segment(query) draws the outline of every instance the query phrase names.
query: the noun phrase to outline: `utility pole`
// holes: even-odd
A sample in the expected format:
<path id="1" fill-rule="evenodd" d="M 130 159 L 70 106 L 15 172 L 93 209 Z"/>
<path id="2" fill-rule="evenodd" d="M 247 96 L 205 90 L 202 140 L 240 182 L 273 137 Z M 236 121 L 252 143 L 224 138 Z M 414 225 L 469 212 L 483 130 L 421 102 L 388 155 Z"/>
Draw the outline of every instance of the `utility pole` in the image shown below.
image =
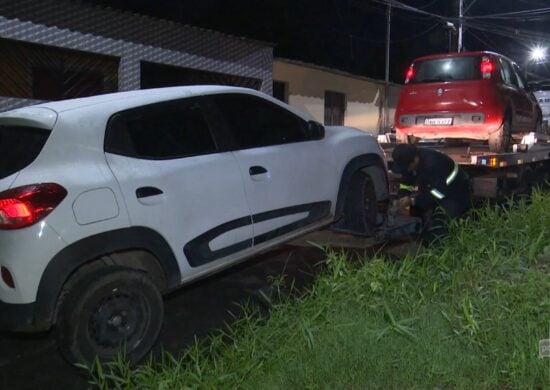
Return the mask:
<path id="1" fill-rule="evenodd" d="M 459 4 L 458 9 L 459 7 L 459 22 L 458 35 L 458 39 L 457 52 L 461 52 L 463 48 L 463 26 L 464 6 L 464 0 L 458 0 Z"/>
<path id="2" fill-rule="evenodd" d="M 387 25 L 386 32 L 386 38 L 385 73 L 385 86 L 384 101 L 383 118 L 382 122 L 384 131 L 387 131 L 389 124 L 389 107 L 388 109 L 389 101 L 389 72 L 390 50 L 390 45 L 391 23 L 391 5 L 388 5 L 386 15 L 386 21 Z"/>

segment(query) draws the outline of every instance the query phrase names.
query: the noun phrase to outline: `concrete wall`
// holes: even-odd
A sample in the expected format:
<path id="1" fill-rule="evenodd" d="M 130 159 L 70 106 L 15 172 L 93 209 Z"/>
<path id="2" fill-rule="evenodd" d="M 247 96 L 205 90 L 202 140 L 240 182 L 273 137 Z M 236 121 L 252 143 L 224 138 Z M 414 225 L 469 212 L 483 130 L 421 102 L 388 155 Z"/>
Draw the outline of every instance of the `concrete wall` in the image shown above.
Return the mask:
<path id="1" fill-rule="evenodd" d="M 324 120 L 324 97 L 327 90 L 345 94 L 346 98 L 345 125 L 355 127 L 373 134 L 378 134 L 383 124 L 383 112 L 385 87 L 384 82 L 304 63 L 275 58 L 273 68 L 273 80 L 285 82 L 287 86 L 288 103 L 293 106 L 311 115 L 322 124 Z M 389 84 L 389 123 L 393 125 L 393 119 L 401 86 L 396 84 Z"/>
<path id="2" fill-rule="evenodd" d="M 273 51 L 272 47 L 262 42 L 235 37 L 209 30 L 179 24 L 163 20 L 72 1 L 60 0 L 0 0 L 0 38 L 115 57 L 119 59 L 118 80 L 118 90 L 140 89 L 140 62 L 145 61 L 174 66 L 253 78 L 261 80 L 261 91 L 270 94 L 272 86 L 272 69 Z M 10 97 L 0 97 L 0 111 L 22 105 L 32 103 L 32 101 Z"/>

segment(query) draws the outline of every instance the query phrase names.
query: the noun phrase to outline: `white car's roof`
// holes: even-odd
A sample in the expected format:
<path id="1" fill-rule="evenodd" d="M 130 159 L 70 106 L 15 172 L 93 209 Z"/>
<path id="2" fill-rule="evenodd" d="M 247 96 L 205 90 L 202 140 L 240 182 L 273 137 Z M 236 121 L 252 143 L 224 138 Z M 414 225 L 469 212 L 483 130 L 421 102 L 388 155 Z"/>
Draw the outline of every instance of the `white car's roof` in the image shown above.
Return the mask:
<path id="1" fill-rule="evenodd" d="M 65 111 L 96 106 L 97 110 L 102 108 L 98 106 L 109 105 L 115 102 L 118 103 L 125 102 L 128 108 L 146 104 L 196 95 L 225 92 L 256 92 L 249 89 L 236 87 L 209 85 L 201 85 L 197 86 L 190 86 L 172 87 L 152 89 L 136 90 L 124 92 L 119 92 L 88 97 L 43 103 L 33 107 L 39 107 L 48 108 L 59 113 Z"/>
<path id="2" fill-rule="evenodd" d="M 49 102 L 0 113 L 0 123 L 27 125 L 52 129 L 59 115 L 68 111 L 82 110 L 76 114 L 80 117 L 92 116 L 96 118 L 103 117 L 109 117 L 112 113 L 148 104 L 193 96 L 220 93 L 244 93 L 259 96 L 280 105 L 284 105 L 287 109 L 306 120 L 313 119 L 308 115 L 299 111 L 267 95 L 252 89 L 228 86 L 214 85 L 197 85 L 193 86 L 186 86 L 127 91 L 81 98 Z"/>

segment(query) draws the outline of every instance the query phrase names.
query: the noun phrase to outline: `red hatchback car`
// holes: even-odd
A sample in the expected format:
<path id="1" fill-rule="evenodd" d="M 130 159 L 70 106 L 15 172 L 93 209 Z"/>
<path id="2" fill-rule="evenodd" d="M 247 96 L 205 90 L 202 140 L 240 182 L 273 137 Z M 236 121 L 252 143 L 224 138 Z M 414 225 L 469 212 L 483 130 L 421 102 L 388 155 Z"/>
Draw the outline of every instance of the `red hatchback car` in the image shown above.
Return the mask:
<path id="1" fill-rule="evenodd" d="M 507 150 L 512 138 L 520 138 L 531 131 L 540 132 L 542 127 L 542 117 L 541 110 L 535 97 L 529 90 L 519 71 L 519 67 L 511 60 L 496 53 L 486 51 L 454 53 L 426 56 L 414 60 L 406 75 L 405 85 L 401 93 L 395 116 L 396 135 L 398 142 L 404 143 L 416 138 L 425 139 L 439 139 L 443 138 L 484 140 L 488 142 L 490 150 L 494 152 L 503 152 Z"/>

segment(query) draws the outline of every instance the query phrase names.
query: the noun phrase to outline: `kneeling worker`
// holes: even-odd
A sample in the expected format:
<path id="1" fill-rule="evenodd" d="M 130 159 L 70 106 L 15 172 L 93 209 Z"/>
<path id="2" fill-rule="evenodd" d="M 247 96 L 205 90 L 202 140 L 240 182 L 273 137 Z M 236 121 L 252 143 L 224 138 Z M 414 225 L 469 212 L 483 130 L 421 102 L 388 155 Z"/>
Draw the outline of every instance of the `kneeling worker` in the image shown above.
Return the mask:
<path id="1" fill-rule="evenodd" d="M 392 152 L 393 163 L 392 172 L 403 175 L 398 194 L 398 209 L 404 214 L 410 207 L 415 214 L 420 214 L 424 223 L 422 238 L 424 242 L 430 243 L 447 233 L 447 224 L 450 219 L 459 218 L 469 209 L 471 204 L 470 195 L 470 189 L 468 175 L 460 169 L 459 165 L 448 156 L 435 150 L 419 148 L 411 144 L 398 144 Z"/>

